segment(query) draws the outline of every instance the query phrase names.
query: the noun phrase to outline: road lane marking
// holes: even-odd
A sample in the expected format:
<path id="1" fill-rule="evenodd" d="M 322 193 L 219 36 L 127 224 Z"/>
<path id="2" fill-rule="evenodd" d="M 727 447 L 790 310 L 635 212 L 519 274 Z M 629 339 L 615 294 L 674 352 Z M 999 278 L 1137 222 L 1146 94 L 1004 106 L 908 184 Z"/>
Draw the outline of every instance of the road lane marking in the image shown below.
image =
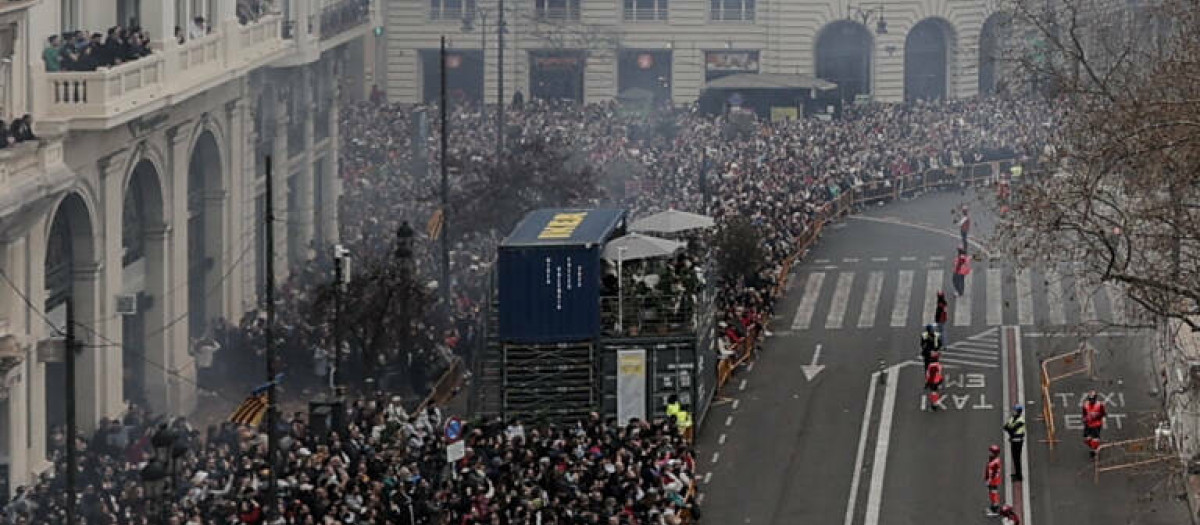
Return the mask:
<path id="1" fill-rule="evenodd" d="M 826 329 L 838 329 L 842 328 L 843 319 L 848 306 L 849 298 L 854 278 L 854 272 L 843 272 L 839 274 L 825 326 Z"/>
<path id="2" fill-rule="evenodd" d="M 872 257 L 871 260 L 873 262 L 886 262 L 890 259 L 887 257 Z"/>
<path id="3" fill-rule="evenodd" d="M 1003 323 L 1003 317 L 1002 276 L 1002 270 L 999 268 L 988 268 L 986 272 L 986 321 L 989 326 L 997 326 Z"/>
<path id="4" fill-rule="evenodd" d="M 1136 331 L 1123 332 L 1121 331 L 1104 331 L 1100 332 L 1083 334 L 1072 332 L 1029 332 L 1021 334 L 1023 337 L 1038 338 L 1078 338 L 1083 337 L 1087 338 L 1096 337 L 1131 337 L 1139 335 Z"/>
<path id="5" fill-rule="evenodd" d="M 842 262 L 847 263 L 856 263 L 860 261 L 860 259 L 858 258 L 852 258 L 846 257 L 848 258 L 843 258 Z"/>
<path id="6" fill-rule="evenodd" d="M 948 348 L 947 353 L 961 353 L 977 355 L 991 356 L 995 356 L 997 352 L 994 347 L 985 349 L 974 347 L 976 348 L 964 346 L 952 345 Z"/>
<path id="7" fill-rule="evenodd" d="M 744 378 L 745 379 L 742 379 L 739 385 L 739 391 L 743 391 L 746 388 L 748 380 Z"/>
<path id="8" fill-rule="evenodd" d="M 935 323 L 937 292 L 941 290 L 944 278 L 944 272 L 940 269 L 934 270 L 927 270 L 925 294 L 924 299 L 924 310 L 921 323 Z"/>
<path id="9" fill-rule="evenodd" d="M 713 463 L 717 463 L 719 460 L 720 454 L 719 450 L 718 452 L 714 452 L 711 461 Z"/>
<path id="10" fill-rule="evenodd" d="M 916 257 L 912 256 L 902 256 L 901 258 L 900 256 L 900 261 L 905 262 L 912 262 L 916 260 Z"/>
<path id="11" fill-rule="evenodd" d="M 755 361 L 751 361 L 747 366 L 747 372 L 752 372 L 754 368 L 756 362 Z"/>
<path id="12" fill-rule="evenodd" d="M 740 399 L 734 399 L 732 403 L 732 410 L 737 410 L 740 403 Z"/>
<path id="13" fill-rule="evenodd" d="M 726 420 L 725 422 L 725 426 L 732 426 L 733 419 L 733 415 L 729 415 Z"/>
<path id="14" fill-rule="evenodd" d="M 815 259 L 813 262 L 817 264 L 825 264 L 830 262 L 830 259 Z"/>
<path id="15" fill-rule="evenodd" d="M 891 320 L 891 327 L 904 327 L 907 323 L 908 312 L 912 289 L 914 274 L 914 270 L 901 270 L 899 273 L 899 280 Z"/>
<path id="16" fill-rule="evenodd" d="M 855 466 L 853 471 L 845 518 L 844 525 L 853 525 L 855 510 L 865 454 L 869 431 L 871 416 L 873 411 L 876 388 L 880 373 L 876 372 L 871 375 L 860 432 L 860 436 L 856 454 Z"/>
<path id="17" fill-rule="evenodd" d="M 999 364 L 957 359 L 947 356 L 941 358 L 940 361 L 944 363 L 955 364 L 966 366 L 980 367 L 985 368 L 998 368 Z"/>
<path id="18" fill-rule="evenodd" d="M 1017 326 L 1007 326 L 1004 331 L 1002 341 L 1003 368 L 1002 375 L 1004 382 L 1003 398 L 1005 407 L 1010 407 L 1014 404 L 1025 406 L 1023 357 L 1021 346 L 1021 328 Z M 1022 510 L 1023 524 L 1032 525 L 1030 493 L 1029 481 L 1014 482 L 1010 476 L 1006 476 L 1005 484 L 1006 500 L 1012 502 L 1013 506 Z M 1030 474 L 1029 466 L 1031 447 L 1026 446 L 1020 459 L 1022 474 Z M 1009 472 L 1012 472 L 1011 464 L 1013 460 L 1010 449 L 1006 454 Z M 1005 422 L 1008 415 L 1002 411 L 1001 418 Z"/>
<path id="19" fill-rule="evenodd" d="M 1112 314 L 1112 322 L 1119 325 L 1128 325 L 1128 320 L 1126 313 L 1126 307 L 1125 296 L 1119 285 L 1108 281 L 1104 286 Z"/>
<path id="20" fill-rule="evenodd" d="M 973 276 L 969 274 L 964 277 L 964 293 L 961 297 L 957 297 L 955 301 L 954 320 L 954 326 L 971 326 L 971 302 L 972 292 L 971 287 L 973 280 Z"/>
<path id="21" fill-rule="evenodd" d="M 898 379 L 901 365 L 894 365 L 887 370 L 886 387 L 881 409 L 879 428 L 868 495 L 864 525 L 878 525 L 882 506 L 882 495 L 885 478 L 892 423 L 897 393 Z"/>
<path id="22" fill-rule="evenodd" d="M 863 299 L 858 326 L 860 328 L 869 328 L 874 326 L 876 314 L 885 276 L 883 271 L 872 271 L 869 275 L 865 295 Z"/>
<path id="23" fill-rule="evenodd" d="M 809 328 L 820 294 L 825 275 L 823 272 L 815 272 L 810 274 L 806 282 L 805 289 L 800 304 L 797 308 L 791 327 L 792 330 L 804 330 Z"/>
<path id="24" fill-rule="evenodd" d="M 940 255 L 936 255 L 934 256 L 930 256 L 929 259 L 930 261 L 937 262 L 944 261 L 945 257 Z"/>
<path id="25" fill-rule="evenodd" d="M 719 437 L 719 445 L 724 445 L 728 436 L 724 433 L 722 433 Z"/>
<path id="26" fill-rule="evenodd" d="M 709 484 L 711 481 L 712 476 L 712 472 L 707 472 L 704 477 L 704 481 L 703 479 L 704 484 Z"/>
<path id="27" fill-rule="evenodd" d="M 1018 321 L 1019 325 L 1029 326 L 1034 324 L 1033 300 L 1032 289 L 1032 281 L 1031 272 L 1027 269 L 1019 269 L 1016 274 Z"/>
<path id="28" fill-rule="evenodd" d="M 1061 275 L 1056 268 L 1051 267 L 1046 271 L 1045 276 L 1047 288 L 1047 298 L 1049 309 L 1048 316 L 1051 325 L 1066 325 L 1064 306 L 1065 299 L 1064 295 Z"/>

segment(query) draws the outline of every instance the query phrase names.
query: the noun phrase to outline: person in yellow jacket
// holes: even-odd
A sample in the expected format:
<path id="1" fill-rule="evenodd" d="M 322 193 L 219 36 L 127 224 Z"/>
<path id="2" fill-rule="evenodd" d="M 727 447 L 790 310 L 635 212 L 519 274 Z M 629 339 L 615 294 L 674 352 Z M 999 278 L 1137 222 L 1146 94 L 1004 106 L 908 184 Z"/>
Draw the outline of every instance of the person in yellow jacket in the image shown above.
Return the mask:
<path id="1" fill-rule="evenodd" d="M 669 417 L 673 417 L 677 426 L 683 434 L 687 435 L 692 425 L 692 419 L 690 413 L 683 409 L 676 395 L 669 396 L 666 412 Z"/>

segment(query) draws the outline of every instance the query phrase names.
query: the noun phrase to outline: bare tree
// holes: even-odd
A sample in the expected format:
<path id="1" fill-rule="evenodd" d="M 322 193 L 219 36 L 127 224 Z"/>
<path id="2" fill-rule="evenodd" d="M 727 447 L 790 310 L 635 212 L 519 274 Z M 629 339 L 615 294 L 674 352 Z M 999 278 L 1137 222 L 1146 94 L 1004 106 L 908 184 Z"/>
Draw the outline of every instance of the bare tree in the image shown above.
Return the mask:
<path id="1" fill-rule="evenodd" d="M 588 54 L 616 50 L 619 46 L 624 35 L 619 26 L 603 24 L 590 24 L 575 20 L 530 16 L 527 19 L 529 35 L 540 41 L 542 47 L 554 50 L 581 50 Z"/>
<path id="2" fill-rule="evenodd" d="M 1195 0 L 1165 0 L 1151 7 L 1110 0 L 1015 0 L 1009 4 L 1014 25 L 1004 59 L 1014 65 L 1019 86 L 1045 94 L 1061 116 L 1055 124 L 1058 128 L 1045 156 L 1047 177 L 1019 188 L 1016 201 L 997 230 L 998 243 L 1022 263 L 1081 262 L 1084 277 L 1092 283 L 1119 284 L 1134 303 L 1152 317 L 1177 319 L 1200 331 L 1196 316 L 1200 313 L 1200 4 Z"/>

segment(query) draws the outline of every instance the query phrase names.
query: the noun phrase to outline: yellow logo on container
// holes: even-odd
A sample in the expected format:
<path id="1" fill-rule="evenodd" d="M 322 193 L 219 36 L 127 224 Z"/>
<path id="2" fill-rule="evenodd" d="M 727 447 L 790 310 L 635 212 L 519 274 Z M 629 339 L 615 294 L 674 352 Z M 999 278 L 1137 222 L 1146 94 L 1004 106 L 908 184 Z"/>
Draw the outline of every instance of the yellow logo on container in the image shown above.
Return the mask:
<path id="1" fill-rule="evenodd" d="M 560 213 L 555 215 L 547 224 L 538 236 L 538 239 L 568 239 L 583 221 L 588 212 L 579 212 L 577 213 Z"/>

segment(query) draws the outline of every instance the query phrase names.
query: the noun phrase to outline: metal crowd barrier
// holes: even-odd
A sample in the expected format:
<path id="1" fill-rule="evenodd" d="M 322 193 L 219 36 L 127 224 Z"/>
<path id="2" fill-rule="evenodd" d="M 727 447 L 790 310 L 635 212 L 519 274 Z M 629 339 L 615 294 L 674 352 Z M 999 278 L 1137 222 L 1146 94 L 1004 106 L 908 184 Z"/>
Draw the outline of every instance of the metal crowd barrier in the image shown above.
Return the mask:
<path id="1" fill-rule="evenodd" d="M 1000 175 L 1008 172 L 1011 167 L 1017 163 L 1015 159 L 1002 159 L 993 161 L 957 166 L 938 167 L 901 177 L 895 177 L 885 180 L 873 180 L 853 188 L 853 205 L 858 206 L 890 201 L 903 197 L 910 197 L 922 192 L 937 189 L 986 185 L 998 180 Z M 1032 176 L 1034 170 L 1030 170 L 1025 176 Z"/>

